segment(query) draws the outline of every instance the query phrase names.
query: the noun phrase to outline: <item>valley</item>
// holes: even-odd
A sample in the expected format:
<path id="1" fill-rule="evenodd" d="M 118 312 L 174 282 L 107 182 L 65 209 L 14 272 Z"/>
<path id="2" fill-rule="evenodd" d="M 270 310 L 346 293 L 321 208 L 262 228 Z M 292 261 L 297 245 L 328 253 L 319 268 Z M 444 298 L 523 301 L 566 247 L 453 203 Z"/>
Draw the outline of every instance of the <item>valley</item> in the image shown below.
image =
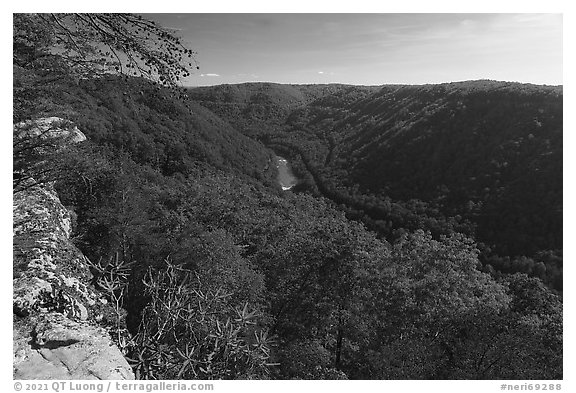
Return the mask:
<path id="1" fill-rule="evenodd" d="M 476 237 L 482 244 L 482 259 L 486 265 L 508 272 L 516 268 L 529 273 L 542 272 L 536 265 L 542 263 L 548 266 L 547 283 L 561 290 L 561 266 L 550 260 L 549 255 L 561 256 L 562 229 L 562 91 L 560 87 L 527 85 L 490 81 L 471 81 L 441 85 L 364 87 L 340 85 L 316 88 L 318 92 L 329 92 L 312 100 L 300 99 L 299 104 L 286 105 L 278 98 L 286 87 L 279 85 L 236 85 L 236 91 L 242 91 L 243 101 L 228 100 L 225 107 L 210 99 L 210 92 L 227 87 L 191 89 L 190 96 L 237 127 L 240 131 L 293 158 L 293 168 L 301 180 L 297 188 L 322 195 L 345 207 L 348 217 L 358 219 L 389 240 L 393 240 L 406 229 L 411 230 L 424 227 L 437 235 L 458 231 Z M 310 94 L 310 86 L 291 86 L 291 90 L 302 89 Z"/>
<path id="2" fill-rule="evenodd" d="M 563 380 L 563 320 L 563 87 L 482 79 L 438 84 L 236 83 L 191 88 L 182 81 L 218 81 L 230 77 L 217 70 L 199 70 L 195 52 L 171 30 L 134 14 L 13 14 L 13 66 L 13 273 L 14 377 L 75 379 L 114 378 L 153 380 Z M 155 15 L 175 23 L 194 17 L 203 23 L 216 16 Z M 273 27 L 270 23 L 224 24 L 215 29 Z M 227 62 L 240 67 L 245 54 L 224 50 Z M 310 68 L 306 73 L 326 82 L 336 74 Z M 458 28 L 469 28 L 468 20 L 458 20 Z"/>

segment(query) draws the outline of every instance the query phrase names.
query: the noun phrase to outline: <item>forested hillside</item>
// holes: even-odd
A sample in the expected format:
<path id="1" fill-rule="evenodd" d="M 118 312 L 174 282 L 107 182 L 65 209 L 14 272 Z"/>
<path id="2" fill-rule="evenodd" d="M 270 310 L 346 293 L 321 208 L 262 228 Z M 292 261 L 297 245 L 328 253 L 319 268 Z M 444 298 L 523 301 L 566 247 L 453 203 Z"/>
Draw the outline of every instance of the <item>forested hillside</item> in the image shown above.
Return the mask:
<path id="1" fill-rule="evenodd" d="M 47 64 L 52 29 L 42 30 L 26 16 L 15 20 L 15 33 L 14 59 L 28 58 L 14 63 L 14 193 L 26 193 L 32 187 L 54 188 L 72 217 L 72 240 L 90 262 L 92 278 L 86 284 L 106 297 L 116 312 L 87 316 L 89 321 L 107 330 L 140 379 L 562 379 L 562 298 L 556 278 L 561 276 L 561 138 L 561 89 L 479 82 L 425 87 L 251 84 L 186 90 L 160 86 L 144 78 L 99 74 L 77 79 L 57 53 Z M 25 121 L 36 121 L 55 115 L 78 127 L 88 139 L 64 150 L 51 147 L 41 134 L 29 133 Z M 283 192 L 276 180 L 273 151 L 287 155 L 302 182 L 293 191 Z M 491 214 L 511 220 L 508 226 L 489 219 Z M 31 323 L 27 315 L 13 315 L 18 324 Z M 506 271 L 519 254 L 526 260 Z M 486 267 L 488 256 L 501 272 Z"/>
<path id="2" fill-rule="evenodd" d="M 141 79 L 126 80 L 114 77 L 108 77 L 95 80 L 81 81 L 77 84 L 67 83 L 53 84 L 48 91 L 41 92 L 27 105 L 37 110 L 39 101 L 48 107 L 47 112 L 56 116 L 66 116 L 82 129 L 91 140 L 100 144 L 113 146 L 128 153 L 136 161 L 147 164 L 166 175 L 187 174 L 198 161 L 206 162 L 217 168 L 230 168 L 247 175 L 263 180 L 272 178 L 269 162 L 271 158 L 269 152 L 260 144 L 238 132 L 235 128 L 199 105 L 176 98 L 175 94 Z"/>
<path id="3" fill-rule="evenodd" d="M 363 87 L 337 85 L 332 87 L 318 86 L 315 99 L 310 102 L 301 99 L 299 107 L 270 104 L 259 107 L 276 109 L 264 121 L 253 113 L 254 103 L 235 100 L 236 113 L 230 114 L 214 103 L 218 96 L 209 99 L 209 92 L 219 88 L 201 88 L 192 90 L 192 96 L 201 98 L 201 103 L 233 123 L 235 115 L 241 124 L 256 124 L 259 132 L 254 135 L 268 145 L 293 158 L 293 165 L 303 181 L 299 188 L 321 194 L 341 204 L 351 218 L 360 219 L 387 239 L 393 240 L 406 230 L 425 228 L 436 234 L 446 234 L 454 231 L 467 233 L 482 243 L 482 261 L 503 272 L 521 271 L 539 276 L 554 288 L 562 289 L 562 88 L 490 81 L 472 81 L 439 85 Z M 242 126 L 241 131 L 249 130 L 251 126 Z M 284 90 L 275 89 L 275 97 Z M 237 91 L 249 88 L 242 85 Z"/>
<path id="4" fill-rule="evenodd" d="M 210 87 L 188 89 L 188 96 L 194 101 L 210 109 L 223 118 L 231 121 L 237 129 L 250 136 L 256 138 L 278 129 L 283 129 L 287 118 L 294 111 L 307 105 L 350 90 L 354 91 L 354 98 L 363 97 L 369 92 L 377 90 L 377 87 L 355 87 L 337 84 L 323 85 L 287 85 L 271 83 L 245 83 L 236 85 L 222 85 Z"/>

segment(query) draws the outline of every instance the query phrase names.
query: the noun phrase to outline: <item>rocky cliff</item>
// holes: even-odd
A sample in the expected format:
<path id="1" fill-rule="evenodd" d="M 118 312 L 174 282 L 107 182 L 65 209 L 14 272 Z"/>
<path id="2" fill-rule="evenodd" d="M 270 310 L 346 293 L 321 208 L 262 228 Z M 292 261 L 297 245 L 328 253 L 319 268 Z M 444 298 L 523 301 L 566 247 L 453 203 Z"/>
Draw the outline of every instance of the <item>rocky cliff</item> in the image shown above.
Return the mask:
<path id="1" fill-rule="evenodd" d="M 118 347 L 114 345 L 107 330 L 103 326 L 103 316 L 112 313 L 103 295 L 94 290 L 89 283 L 91 275 L 86 259 L 70 240 L 71 228 L 71 214 L 61 203 L 53 188 L 49 184 L 29 187 L 13 195 L 13 375 L 15 379 L 135 379 L 131 369 Z"/>

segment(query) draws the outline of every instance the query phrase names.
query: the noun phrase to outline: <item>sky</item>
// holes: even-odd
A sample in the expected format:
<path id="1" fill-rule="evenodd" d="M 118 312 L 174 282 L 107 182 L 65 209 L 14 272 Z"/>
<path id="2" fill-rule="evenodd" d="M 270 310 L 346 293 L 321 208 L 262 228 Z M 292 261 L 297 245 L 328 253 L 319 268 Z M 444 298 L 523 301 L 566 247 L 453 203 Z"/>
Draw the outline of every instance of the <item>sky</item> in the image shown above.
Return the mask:
<path id="1" fill-rule="evenodd" d="M 144 14 L 179 35 L 189 47 L 197 52 L 197 60 L 200 67 L 191 77 L 182 82 L 186 85 L 197 86 L 256 81 L 305 84 L 314 83 L 341 83 L 362 85 L 439 83 L 465 80 L 486 79 L 555 85 L 563 84 L 562 14 L 497 14 L 419 13 L 323 14 L 206 14 Z"/>

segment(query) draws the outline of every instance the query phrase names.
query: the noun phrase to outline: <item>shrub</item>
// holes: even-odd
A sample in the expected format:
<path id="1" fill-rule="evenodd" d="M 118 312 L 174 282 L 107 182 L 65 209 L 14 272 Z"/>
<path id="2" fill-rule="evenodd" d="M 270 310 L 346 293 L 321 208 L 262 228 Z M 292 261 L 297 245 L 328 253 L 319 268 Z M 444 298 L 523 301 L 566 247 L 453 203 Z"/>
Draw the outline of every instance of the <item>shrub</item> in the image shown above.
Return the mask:
<path id="1" fill-rule="evenodd" d="M 266 378 L 269 373 L 270 346 L 272 342 L 266 330 L 260 323 L 262 315 L 247 303 L 240 307 L 234 307 L 230 301 L 231 294 L 219 290 L 206 289 L 198 275 L 191 271 L 175 265 L 168 260 L 162 269 L 149 269 L 144 280 L 145 294 L 149 300 L 148 305 L 144 308 L 138 332 L 133 339 L 131 357 L 137 378 L 142 379 L 250 379 Z"/>

